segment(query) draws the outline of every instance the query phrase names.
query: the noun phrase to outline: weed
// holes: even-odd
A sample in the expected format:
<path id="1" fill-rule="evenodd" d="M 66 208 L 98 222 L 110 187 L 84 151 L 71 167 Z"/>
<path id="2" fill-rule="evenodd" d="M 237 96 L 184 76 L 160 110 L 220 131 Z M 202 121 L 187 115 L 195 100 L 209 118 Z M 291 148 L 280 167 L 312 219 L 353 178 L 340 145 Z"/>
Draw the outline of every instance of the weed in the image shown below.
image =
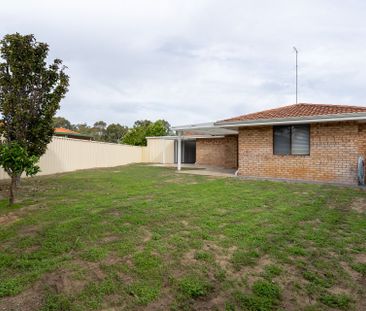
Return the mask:
<path id="1" fill-rule="evenodd" d="M 327 294 L 320 297 L 320 301 L 324 304 L 330 307 L 334 308 L 338 308 L 344 310 L 348 310 L 349 308 L 349 306 L 352 300 L 347 296 L 343 294 L 337 295 L 332 294 Z"/>
<path id="2" fill-rule="evenodd" d="M 278 285 L 272 282 L 271 282 L 264 280 L 257 280 L 253 285 L 252 289 L 253 293 L 257 295 L 258 296 L 267 298 L 270 300 L 275 300 L 280 299 L 280 293 L 281 291 Z"/>
<path id="3" fill-rule="evenodd" d="M 360 273 L 364 276 L 366 276 L 366 263 L 356 263 L 351 265 L 352 269 Z"/>
<path id="4" fill-rule="evenodd" d="M 271 279 L 277 276 L 279 276 L 282 272 L 282 268 L 276 265 L 268 265 L 264 267 L 263 277 L 264 277 L 268 279 Z"/>
<path id="5" fill-rule="evenodd" d="M 235 269 L 240 270 L 243 266 L 247 266 L 254 265 L 257 261 L 259 257 L 259 254 L 255 251 L 245 251 L 239 250 L 235 252 L 232 257 L 232 263 L 235 268 Z"/>
<path id="6" fill-rule="evenodd" d="M 189 276 L 184 278 L 179 281 L 179 287 L 182 293 L 187 296 L 191 298 L 197 298 L 201 296 L 204 296 L 208 294 L 212 288 L 212 287 L 209 283 L 202 279 L 196 276 Z"/>

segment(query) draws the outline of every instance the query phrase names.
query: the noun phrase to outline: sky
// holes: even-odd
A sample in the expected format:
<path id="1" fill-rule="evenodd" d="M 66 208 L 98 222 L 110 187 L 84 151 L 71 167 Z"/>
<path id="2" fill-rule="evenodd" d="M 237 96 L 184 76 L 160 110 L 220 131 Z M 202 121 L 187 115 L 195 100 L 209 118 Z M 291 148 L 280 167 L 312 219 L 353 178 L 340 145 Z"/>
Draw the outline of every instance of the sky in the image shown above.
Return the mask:
<path id="1" fill-rule="evenodd" d="M 9 33 L 34 34 L 39 42 L 47 42 L 50 47 L 49 59 L 60 58 L 68 68 L 67 72 L 70 77 L 70 87 L 57 115 L 65 117 L 73 123 L 93 123 L 99 120 L 131 126 L 138 119 L 165 119 L 173 125 L 180 125 L 214 121 L 247 113 L 295 103 L 295 55 L 293 45 L 299 50 L 299 102 L 358 105 L 366 106 L 366 1 L 342 0 L 285 0 L 268 1 L 224 0 L 106 0 L 102 1 L 84 0 L 43 1 L 29 0 L 0 0 L 0 38 Z"/>

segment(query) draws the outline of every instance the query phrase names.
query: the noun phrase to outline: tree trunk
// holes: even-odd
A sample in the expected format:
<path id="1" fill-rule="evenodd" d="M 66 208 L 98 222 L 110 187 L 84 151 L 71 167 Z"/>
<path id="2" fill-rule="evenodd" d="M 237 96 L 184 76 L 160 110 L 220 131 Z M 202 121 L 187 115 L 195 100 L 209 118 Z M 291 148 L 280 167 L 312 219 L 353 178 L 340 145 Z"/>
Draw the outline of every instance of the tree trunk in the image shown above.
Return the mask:
<path id="1" fill-rule="evenodd" d="M 9 199 L 9 203 L 10 205 L 14 204 L 15 200 L 16 184 L 17 180 L 17 176 L 11 176 L 10 191 Z"/>
<path id="2" fill-rule="evenodd" d="M 16 177 L 16 187 L 17 189 L 20 185 L 21 181 L 21 175 L 17 176 Z"/>

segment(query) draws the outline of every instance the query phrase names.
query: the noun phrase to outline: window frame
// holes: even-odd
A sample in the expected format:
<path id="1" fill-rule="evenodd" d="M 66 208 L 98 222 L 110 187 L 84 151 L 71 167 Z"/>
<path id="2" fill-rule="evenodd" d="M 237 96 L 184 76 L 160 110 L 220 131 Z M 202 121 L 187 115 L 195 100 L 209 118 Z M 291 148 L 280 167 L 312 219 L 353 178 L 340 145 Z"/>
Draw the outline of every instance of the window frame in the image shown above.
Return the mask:
<path id="1" fill-rule="evenodd" d="M 310 156 L 311 150 L 311 141 L 310 135 L 311 137 L 311 133 L 310 128 L 311 130 L 310 124 L 294 124 L 292 125 L 284 125 L 272 126 L 272 147 L 273 155 L 278 156 Z M 309 132 L 308 139 L 309 152 L 306 154 L 293 154 L 292 151 L 292 135 L 293 127 L 297 127 L 295 126 L 305 126 L 307 127 Z M 290 152 L 289 153 L 279 154 L 275 153 L 275 128 L 280 128 L 282 127 L 288 127 L 290 130 L 290 138 L 289 136 L 290 142 L 290 149 L 289 147 Z"/>

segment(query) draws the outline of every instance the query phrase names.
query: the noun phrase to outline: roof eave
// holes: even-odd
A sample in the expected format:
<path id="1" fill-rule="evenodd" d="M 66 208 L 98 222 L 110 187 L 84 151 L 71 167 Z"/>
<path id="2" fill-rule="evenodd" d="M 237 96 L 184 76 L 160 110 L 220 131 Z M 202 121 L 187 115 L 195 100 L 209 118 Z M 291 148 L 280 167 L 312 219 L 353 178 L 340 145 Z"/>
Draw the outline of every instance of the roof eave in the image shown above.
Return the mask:
<path id="1" fill-rule="evenodd" d="M 191 124 L 187 125 L 177 126 L 172 127 L 172 130 L 178 131 L 187 130 L 202 129 L 207 128 L 211 128 L 215 126 L 215 123 L 213 122 L 208 122 L 210 123 L 205 123 Z"/>
<path id="2" fill-rule="evenodd" d="M 189 140 L 202 139 L 219 138 L 226 137 L 223 135 L 219 136 L 207 135 L 183 135 L 179 137 L 183 140 Z M 176 135 L 174 136 L 154 136 L 146 137 L 146 139 L 152 139 L 169 140 L 177 140 L 178 138 L 178 136 Z"/>
<path id="3" fill-rule="evenodd" d="M 366 120 L 366 113 L 349 113 L 345 114 L 324 115 L 318 116 L 297 117 L 289 118 L 267 119 L 250 120 L 242 121 L 221 121 L 213 123 L 215 126 L 228 127 L 240 127 L 249 126 L 272 125 L 290 124 L 309 123 L 329 122 L 346 121 L 351 121 Z"/>

